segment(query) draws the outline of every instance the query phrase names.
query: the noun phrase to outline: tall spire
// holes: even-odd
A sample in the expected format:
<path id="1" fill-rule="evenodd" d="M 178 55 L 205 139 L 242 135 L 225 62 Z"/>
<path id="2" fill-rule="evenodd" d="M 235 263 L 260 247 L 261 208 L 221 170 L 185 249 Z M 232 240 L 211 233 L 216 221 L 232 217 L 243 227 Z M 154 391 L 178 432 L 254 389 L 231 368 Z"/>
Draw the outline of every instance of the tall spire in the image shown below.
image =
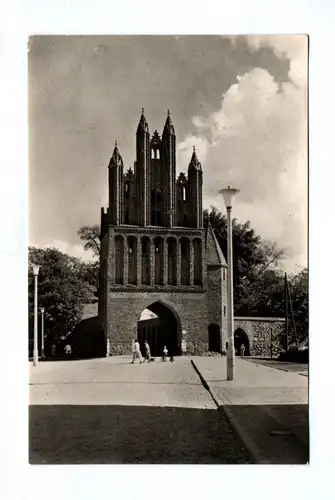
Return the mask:
<path id="1" fill-rule="evenodd" d="M 123 167 L 123 160 L 118 148 L 117 142 L 115 139 L 115 145 L 112 157 L 110 161 L 110 165 L 108 166 L 112 166 Z"/>
<path id="2" fill-rule="evenodd" d="M 166 121 L 164 129 L 163 134 L 166 133 L 173 135 L 175 135 L 175 130 L 171 119 L 170 110 L 168 110 L 167 115 Z"/>
<path id="3" fill-rule="evenodd" d="M 201 165 L 198 159 L 196 151 L 195 146 L 193 146 L 193 153 L 191 159 L 191 161 L 189 165 L 190 167 L 194 167 L 197 170 L 201 170 Z"/>
<path id="4" fill-rule="evenodd" d="M 140 119 L 137 130 L 137 133 L 142 132 L 149 132 L 149 129 L 148 124 L 146 118 L 144 114 L 144 108 L 142 108 L 142 111 Z"/>

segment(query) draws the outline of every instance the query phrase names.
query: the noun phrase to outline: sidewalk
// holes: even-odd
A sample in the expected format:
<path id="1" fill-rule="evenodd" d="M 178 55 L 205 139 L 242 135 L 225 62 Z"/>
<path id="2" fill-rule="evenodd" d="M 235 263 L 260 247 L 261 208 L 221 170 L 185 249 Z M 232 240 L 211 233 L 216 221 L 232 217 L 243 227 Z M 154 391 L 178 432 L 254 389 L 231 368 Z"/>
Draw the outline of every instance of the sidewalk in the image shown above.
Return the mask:
<path id="1" fill-rule="evenodd" d="M 297 373 L 284 371 L 236 358 L 235 363 L 235 381 L 226 381 L 226 357 L 213 358 L 209 357 L 192 357 L 192 363 L 204 384 L 209 390 L 219 409 L 225 413 L 235 431 L 240 437 L 245 448 L 255 463 L 270 464 L 306 464 L 309 459 L 308 399 L 308 378 Z"/>

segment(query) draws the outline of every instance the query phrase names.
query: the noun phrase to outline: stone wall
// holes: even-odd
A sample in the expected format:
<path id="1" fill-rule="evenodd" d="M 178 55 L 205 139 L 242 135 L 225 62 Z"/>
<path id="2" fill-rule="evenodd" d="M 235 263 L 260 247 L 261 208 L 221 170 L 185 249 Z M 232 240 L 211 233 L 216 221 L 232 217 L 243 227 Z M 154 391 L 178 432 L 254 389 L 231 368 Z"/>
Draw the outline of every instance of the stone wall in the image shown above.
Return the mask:
<path id="1" fill-rule="evenodd" d="M 248 337 L 250 349 L 250 356 L 274 357 L 277 356 L 282 349 L 282 337 L 285 331 L 285 320 L 282 318 L 269 318 L 235 317 L 234 320 L 234 332 L 239 329 L 243 330 Z"/>

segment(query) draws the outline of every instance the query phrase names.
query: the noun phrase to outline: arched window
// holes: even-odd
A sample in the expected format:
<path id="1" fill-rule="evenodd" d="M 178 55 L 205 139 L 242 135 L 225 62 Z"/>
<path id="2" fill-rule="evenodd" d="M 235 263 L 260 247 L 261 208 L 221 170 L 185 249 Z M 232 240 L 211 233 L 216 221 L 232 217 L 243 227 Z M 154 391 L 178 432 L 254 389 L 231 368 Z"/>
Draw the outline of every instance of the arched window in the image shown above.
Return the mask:
<path id="1" fill-rule="evenodd" d="M 190 242 L 188 238 L 181 238 L 180 242 L 181 248 L 181 260 L 180 264 L 181 266 L 180 270 L 181 278 L 181 284 L 186 286 L 190 285 Z"/>
<path id="2" fill-rule="evenodd" d="M 160 159 L 160 152 L 158 148 L 156 151 L 156 158 L 159 159 Z"/>
<path id="3" fill-rule="evenodd" d="M 183 185 L 182 190 L 183 201 L 186 201 L 186 187 L 184 186 Z"/>
<path id="4" fill-rule="evenodd" d="M 161 220 L 162 198 L 162 193 L 160 189 L 152 189 L 151 192 L 151 225 L 158 226 L 162 225 L 161 224 Z"/>
<path id="5" fill-rule="evenodd" d="M 197 238 L 193 240 L 194 260 L 194 285 L 202 286 L 202 243 L 200 239 Z"/>
<path id="6" fill-rule="evenodd" d="M 143 237 L 142 240 L 141 244 L 142 248 L 142 284 L 146 285 L 150 285 L 150 249 L 151 243 L 149 238 L 147 237 Z"/>
<path id="7" fill-rule="evenodd" d="M 154 159 L 155 158 L 155 154 L 154 149 L 151 149 L 151 159 Z"/>
<path id="8" fill-rule="evenodd" d="M 168 238 L 167 242 L 168 248 L 168 284 L 171 285 L 176 285 L 177 279 L 177 260 L 176 256 L 177 246 L 176 239 L 174 238 Z"/>
<path id="9" fill-rule="evenodd" d="M 128 283 L 131 284 L 137 284 L 137 240 L 135 237 L 131 236 L 129 237 L 128 238 Z"/>
<path id="10" fill-rule="evenodd" d="M 115 283 L 118 284 L 124 284 L 123 282 L 124 260 L 124 240 L 122 236 L 119 235 L 115 237 Z"/>
<path id="11" fill-rule="evenodd" d="M 163 272 L 164 262 L 163 243 L 163 239 L 159 237 L 157 237 L 154 241 L 155 264 L 155 284 L 158 285 L 162 285 L 163 283 Z"/>

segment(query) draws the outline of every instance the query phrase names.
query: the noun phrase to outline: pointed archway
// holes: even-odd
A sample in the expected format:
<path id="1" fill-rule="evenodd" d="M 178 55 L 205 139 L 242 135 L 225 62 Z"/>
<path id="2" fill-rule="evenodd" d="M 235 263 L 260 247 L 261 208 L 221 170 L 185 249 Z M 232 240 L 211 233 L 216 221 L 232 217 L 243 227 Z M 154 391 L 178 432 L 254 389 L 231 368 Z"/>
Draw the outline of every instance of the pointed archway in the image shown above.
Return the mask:
<path id="1" fill-rule="evenodd" d="M 170 355 L 180 355 L 181 351 L 181 326 L 179 317 L 175 310 L 161 301 L 157 301 L 149 305 L 146 309 L 154 313 L 154 317 L 146 319 L 139 319 L 137 327 L 137 333 L 142 352 L 144 352 L 144 342 L 146 339 L 150 346 L 152 356 L 161 356 L 163 353 L 164 346 L 166 346 Z"/>
<path id="2" fill-rule="evenodd" d="M 245 348 L 245 352 L 244 355 L 246 356 L 250 356 L 250 347 L 249 340 L 248 336 L 243 329 L 239 328 L 235 331 L 234 336 L 234 345 L 236 354 L 239 356 L 240 354 L 241 345 L 244 344 Z"/>

